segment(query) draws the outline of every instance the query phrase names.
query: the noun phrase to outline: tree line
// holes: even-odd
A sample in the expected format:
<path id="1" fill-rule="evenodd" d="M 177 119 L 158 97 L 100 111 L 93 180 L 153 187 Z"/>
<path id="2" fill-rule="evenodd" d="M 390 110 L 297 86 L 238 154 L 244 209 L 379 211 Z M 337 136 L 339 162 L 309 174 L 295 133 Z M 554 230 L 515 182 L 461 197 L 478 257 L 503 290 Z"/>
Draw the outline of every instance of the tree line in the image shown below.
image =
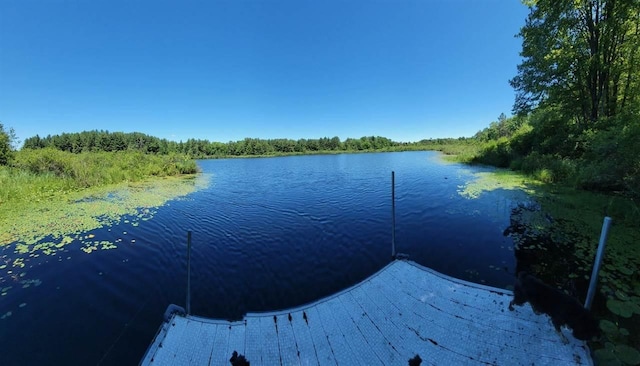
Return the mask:
<path id="1" fill-rule="evenodd" d="M 252 156 L 301 153 L 353 151 L 372 151 L 396 148 L 406 146 L 411 144 L 395 142 L 386 137 L 374 136 L 368 136 L 357 139 L 349 138 L 343 141 L 339 137 L 311 139 L 269 139 L 247 138 L 237 141 L 231 141 L 226 143 L 214 142 L 204 139 L 190 139 L 178 142 L 162 139 L 137 132 L 129 133 L 92 130 L 76 133 L 64 133 L 57 135 L 49 135 L 45 137 L 35 136 L 25 139 L 22 149 L 38 149 L 50 147 L 58 150 L 76 153 L 96 151 L 117 151 L 132 150 L 155 154 L 183 153 L 196 158 L 235 156 Z"/>

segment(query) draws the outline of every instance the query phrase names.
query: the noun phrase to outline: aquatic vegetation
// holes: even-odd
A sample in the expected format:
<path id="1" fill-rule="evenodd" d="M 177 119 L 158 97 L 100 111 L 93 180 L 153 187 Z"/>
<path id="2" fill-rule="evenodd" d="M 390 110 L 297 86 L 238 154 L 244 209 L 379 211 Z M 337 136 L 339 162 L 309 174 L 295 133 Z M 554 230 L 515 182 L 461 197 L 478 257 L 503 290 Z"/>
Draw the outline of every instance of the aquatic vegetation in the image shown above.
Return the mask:
<path id="1" fill-rule="evenodd" d="M 497 170 L 493 172 L 476 173 L 476 179 L 459 188 L 458 193 L 463 197 L 474 199 L 494 190 L 518 192 L 523 195 L 514 194 L 514 205 L 511 216 L 511 223 L 504 233 L 513 238 L 518 270 L 529 270 L 543 277 L 545 282 L 552 283 L 581 299 L 585 299 L 602 224 L 603 216 L 608 215 L 614 219 L 614 224 L 610 231 L 602 267 L 599 276 L 598 289 L 593 308 L 604 334 L 603 341 L 593 343 L 592 347 L 598 350 L 594 354 L 601 363 L 640 364 L 640 358 L 636 358 L 637 350 L 634 346 L 640 345 L 640 296 L 640 276 L 636 269 L 640 267 L 640 233 L 637 229 L 637 215 L 632 202 L 623 197 L 580 191 L 567 187 L 542 183 L 509 171 Z"/>
<path id="2" fill-rule="evenodd" d="M 83 241 L 79 234 L 120 222 L 123 217 L 128 215 L 139 220 L 147 220 L 153 216 L 157 208 L 165 204 L 168 200 L 187 195 L 206 184 L 207 176 L 195 178 L 164 178 L 135 183 L 128 183 L 76 192 L 71 192 L 63 196 L 40 202 L 31 202 L 10 206 L 0 212 L 0 231 L 9 234 L 1 237 L 0 246 L 14 243 L 16 254 L 24 254 L 38 252 L 49 255 L 53 254 L 65 246 L 77 240 Z M 87 234 L 86 239 L 92 239 L 94 234 Z"/>
<path id="3" fill-rule="evenodd" d="M 621 301 L 617 299 L 611 298 L 606 301 L 607 308 L 613 313 L 624 318 L 630 318 L 634 314 L 640 314 L 640 306 L 637 301 Z"/>
<path id="4" fill-rule="evenodd" d="M 479 172 L 473 174 L 476 178 L 468 182 L 464 185 L 458 187 L 458 193 L 463 197 L 471 199 L 477 198 L 484 193 L 498 189 L 511 191 L 521 199 L 525 198 L 524 193 L 529 194 L 534 193 L 536 188 L 540 183 L 523 175 L 507 170 L 496 169 L 495 171 Z"/>
<path id="5" fill-rule="evenodd" d="M 72 244 L 78 244 L 79 249 L 87 253 L 99 250 L 115 249 L 122 239 L 118 239 L 114 242 L 95 239 L 95 235 L 89 231 L 119 223 L 126 220 L 132 225 L 152 218 L 160 207 L 169 200 L 183 197 L 208 184 L 210 176 L 202 175 L 197 177 L 172 177 L 94 188 L 57 195 L 44 200 L 25 202 L 4 206 L 0 213 L 0 231 L 7 234 L 0 236 L 0 248 L 12 250 L 13 255 L 3 255 L 0 264 L 0 285 L 17 282 L 24 289 L 41 285 L 40 279 L 22 279 L 27 273 L 15 274 L 13 270 L 26 267 L 29 261 L 42 256 L 55 256 Z M 13 287 L 4 285 L 0 292 L 0 296 L 6 296 Z M 59 256 L 58 261 L 64 260 Z"/>
<path id="6" fill-rule="evenodd" d="M 607 341 L 604 348 L 599 349 L 594 352 L 594 355 L 598 364 L 607 365 L 640 365 L 640 352 L 634 348 L 627 345 L 621 344 L 616 345 Z"/>
<path id="7" fill-rule="evenodd" d="M 85 246 L 81 247 L 82 251 L 88 254 L 92 252 L 100 249 L 101 250 L 105 250 L 114 249 L 118 247 L 113 243 L 109 241 L 95 241 L 92 243 L 86 243 Z"/>
<path id="8" fill-rule="evenodd" d="M 0 295 L 2 296 L 6 296 L 9 291 L 10 290 L 14 287 L 12 286 L 6 286 L 8 287 L 4 287 L 0 289 Z"/>
<path id="9" fill-rule="evenodd" d="M 536 200 L 540 203 L 540 209 L 530 210 L 514 210 L 510 234 L 514 239 L 517 247 L 516 254 L 518 265 L 544 275 L 548 281 L 566 289 L 575 289 L 573 295 L 581 299 L 585 298 L 597 246 L 602 216 L 592 212 L 593 208 L 588 208 L 578 204 L 572 207 L 575 212 L 568 213 L 566 198 L 559 195 L 550 194 L 543 196 L 538 193 Z M 604 341 L 592 344 L 592 348 L 599 349 L 595 356 L 606 365 L 612 359 L 631 365 L 633 345 L 637 344 L 639 332 L 640 298 L 636 296 L 639 281 L 635 269 L 640 263 L 640 249 L 633 245 L 640 240 L 638 231 L 621 224 L 612 228 L 607 245 L 603 265 L 599 275 L 599 285 L 593 309 L 601 324 L 604 334 Z M 607 343 L 611 343 L 611 347 L 601 348 Z"/>

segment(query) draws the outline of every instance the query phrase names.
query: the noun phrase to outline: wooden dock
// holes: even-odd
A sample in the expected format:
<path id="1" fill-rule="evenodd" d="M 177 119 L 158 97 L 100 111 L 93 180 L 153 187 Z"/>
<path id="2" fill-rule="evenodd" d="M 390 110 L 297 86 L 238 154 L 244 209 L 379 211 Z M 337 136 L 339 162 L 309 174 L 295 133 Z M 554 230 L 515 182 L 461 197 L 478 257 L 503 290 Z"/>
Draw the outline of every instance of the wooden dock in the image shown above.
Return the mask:
<path id="1" fill-rule="evenodd" d="M 507 308 L 513 294 L 509 291 L 463 281 L 446 276 L 412 262 L 396 260 L 364 281 L 337 294 L 297 308 L 267 313 L 250 313 L 241 321 L 232 322 L 192 316 L 176 315 L 162 325 L 140 365 L 228 365 L 233 351 L 243 354 L 252 365 L 407 365 L 410 358 L 419 355 L 423 365 L 593 365 L 586 343 L 574 339 L 568 330 L 563 330 L 570 342 L 564 343 L 546 315 L 535 315 L 528 304 L 510 312 Z"/>

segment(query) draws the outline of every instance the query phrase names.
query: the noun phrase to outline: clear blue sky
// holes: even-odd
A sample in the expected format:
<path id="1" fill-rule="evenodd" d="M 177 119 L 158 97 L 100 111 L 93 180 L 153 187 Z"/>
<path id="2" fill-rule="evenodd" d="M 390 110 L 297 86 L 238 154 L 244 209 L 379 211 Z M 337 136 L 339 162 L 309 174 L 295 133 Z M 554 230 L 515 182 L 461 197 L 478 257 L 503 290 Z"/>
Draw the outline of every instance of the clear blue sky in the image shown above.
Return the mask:
<path id="1" fill-rule="evenodd" d="M 507 81 L 515 75 L 521 43 L 515 36 L 529 11 L 517 0 L 446 0 L 386 1 L 262 0 L 219 1 L 59 0 L 4 0 L 0 2 L 0 122 L 14 128 L 19 138 L 96 129 L 144 133 L 174 140 L 200 138 L 224 142 L 248 137 L 277 138 L 361 137 L 367 135 L 382 135 L 398 141 L 416 141 L 424 138 L 470 136 L 496 119 L 500 113 L 510 114 L 514 93 Z"/>

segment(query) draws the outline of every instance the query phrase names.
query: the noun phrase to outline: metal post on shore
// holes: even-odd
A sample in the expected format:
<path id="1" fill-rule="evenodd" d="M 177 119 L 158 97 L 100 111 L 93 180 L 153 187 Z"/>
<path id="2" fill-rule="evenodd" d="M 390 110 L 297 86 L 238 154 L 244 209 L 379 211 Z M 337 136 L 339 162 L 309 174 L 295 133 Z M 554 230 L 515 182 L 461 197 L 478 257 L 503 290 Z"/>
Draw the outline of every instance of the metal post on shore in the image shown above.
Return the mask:
<path id="1" fill-rule="evenodd" d="M 599 271 L 602 263 L 605 248 L 609 230 L 612 222 L 611 218 L 607 216 L 604 219 L 600 238 L 596 256 L 590 280 L 590 283 L 584 307 L 590 310 L 592 305 L 593 299 L 595 295 L 596 288 Z"/>
<path id="2" fill-rule="evenodd" d="M 392 188 L 391 190 L 392 208 L 392 257 L 394 260 L 396 256 L 395 241 L 395 173 L 393 170 L 391 173 Z"/>
<path id="3" fill-rule="evenodd" d="M 187 284 L 186 305 L 186 311 L 187 315 L 190 315 L 190 268 L 191 246 L 191 236 L 192 232 L 188 230 L 187 235 Z"/>

